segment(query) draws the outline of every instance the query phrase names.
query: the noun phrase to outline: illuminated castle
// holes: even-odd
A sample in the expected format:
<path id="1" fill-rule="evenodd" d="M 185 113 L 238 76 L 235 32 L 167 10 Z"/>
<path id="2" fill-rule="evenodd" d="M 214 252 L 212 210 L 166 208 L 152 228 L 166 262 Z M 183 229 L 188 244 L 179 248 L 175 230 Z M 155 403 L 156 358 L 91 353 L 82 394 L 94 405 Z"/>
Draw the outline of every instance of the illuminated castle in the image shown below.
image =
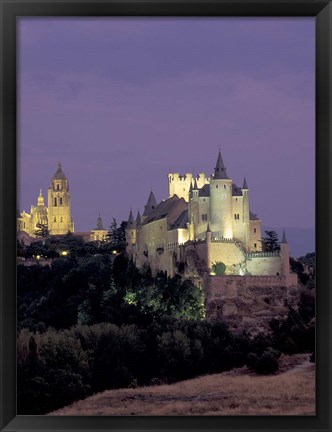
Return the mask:
<path id="1" fill-rule="evenodd" d="M 218 267 L 222 266 L 226 275 L 257 275 L 289 277 L 289 252 L 285 233 L 280 246 L 280 251 L 263 253 L 261 239 L 261 220 L 250 209 L 249 189 L 245 178 L 242 187 L 238 187 L 228 176 L 220 151 L 219 152 L 213 176 L 209 178 L 202 173 L 195 177 L 190 173 L 182 176 L 177 173 L 168 173 L 168 182 L 169 198 L 158 203 L 151 191 L 142 216 L 138 213 L 135 221 L 131 210 L 130 212 L 126 232 L 127 252 L 139 268 L 150 266 L 153 275 L 159 270 L 166 271 L 170 277 L 179 272 L 189 275 L 213 274 Z"/>
<path id="2" fill-rule="evenodd" d="M 33 237 L 34 237 L 36 232 L 44 227 L 48 230 L 51 235 L 57 235 L 66 234 L 69 232 L 74 232 L 74 223 L 71 216 L 70 205 L 70 200 L 69 183 L 67 178 L 62 170 L 62 167 L 59 161 L 57 170 L 51 179 L 51 184 L 48 190 L 48 204 L 46 208 L 41 189 L 38 197 L 36 206 L 31 206 L 30 215 L 24 211 L 20 214 L 17 220 L 17 227 L 18 231 L 23 231 Z"/>

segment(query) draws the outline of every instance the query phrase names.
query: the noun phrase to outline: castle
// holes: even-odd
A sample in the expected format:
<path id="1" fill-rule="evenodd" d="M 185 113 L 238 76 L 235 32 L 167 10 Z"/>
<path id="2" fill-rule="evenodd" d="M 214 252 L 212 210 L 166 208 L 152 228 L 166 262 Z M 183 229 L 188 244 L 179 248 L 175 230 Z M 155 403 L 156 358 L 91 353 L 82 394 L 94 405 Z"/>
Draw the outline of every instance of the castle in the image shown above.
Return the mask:
<path id="1" fill-rule="evenodd" d="M 220 150 L 212 177 L 208 178 L 202 172 L 195 178 L 190 172 L 182 176 L 177 173 L 168 173 L 168 185 L 169 197 L 158 204 L 152 191 L 151 191 L 141 217 L 139 211 L 135 220 L 131 209 L 126 230 L 127 252 L 138 268 L 150 267 L 153 274 L 161 270 L 172 276 L 179 272 L 185 275 L 197 276 L 218 274 L 218 267 L 224 275 L 245 276 L 274 276 L 279 284 L 288 285 L 295 281 L 289 270 L 289 251 L 285 232 L 278 252 L 262 252 L 261 233 L 261 220 L 250 209 L 250 197 L 248 185 L 245 177 L 241 189 L 228 176 Z"/>
<path id="2" fill-rule="evenodd" d="M 69 182 L 62 169 L 61 163 L 59 161 L 57 170 L 51 179 L 51 183 L 48 189 L 48 201 L 46 207 L 44 198 L 41 189 L 37 200 L 37 205 L 32 205 L 29 213 L 23 212 L 18 214 L 17 221 L 17 231 L 26 235 L 31 238 L 35 238 L 45 230 L 51 235 L 64 235 L 74 232 L 74 222 L 71 216 Z M 76 235 L 83 237 L 85 240 L 102 241 L 106 239 L 107 231 L 103 227 L 100 213 L 97 219 L 96 227 L 89 232 L 85 233 L 76 233 Z"/>

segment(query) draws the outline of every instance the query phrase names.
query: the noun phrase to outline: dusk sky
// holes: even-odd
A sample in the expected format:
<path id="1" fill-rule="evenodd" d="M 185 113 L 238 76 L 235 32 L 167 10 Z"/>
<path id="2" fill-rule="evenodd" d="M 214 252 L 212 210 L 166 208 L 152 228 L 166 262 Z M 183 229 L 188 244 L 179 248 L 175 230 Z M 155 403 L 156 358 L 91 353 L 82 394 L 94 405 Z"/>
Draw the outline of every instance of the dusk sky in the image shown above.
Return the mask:
<path id="1" fill-rule="evenodd" d="M 50 180 L 60 160 L 70 185 L 72 214 L 76 231 L 86 231 L 94 228 L 99 210 L 106 228 L 114 216 L 118 222 L 127 218 L 131 206 L 135 217 L 138 209 L 142 213 L 152 187 L 158 201 L 167 198 L 167 172 L 212 174 L 220 147 L 229 178 L 241 187 L 246 176 L 250 192 L 251 210 L 261 218 L 263 225 L 276 228 L 285 227 L 314 228 L 315 144 L 315 107 L 314 58 L 315 24 L 313 18 L 244 18 L 184 18 L 21 18 L 19 23 L 18 78 L 18 184 L 19 210 L 30 212 L 30 204 L 36 204 L 40 187 L 46 199 Z"/>

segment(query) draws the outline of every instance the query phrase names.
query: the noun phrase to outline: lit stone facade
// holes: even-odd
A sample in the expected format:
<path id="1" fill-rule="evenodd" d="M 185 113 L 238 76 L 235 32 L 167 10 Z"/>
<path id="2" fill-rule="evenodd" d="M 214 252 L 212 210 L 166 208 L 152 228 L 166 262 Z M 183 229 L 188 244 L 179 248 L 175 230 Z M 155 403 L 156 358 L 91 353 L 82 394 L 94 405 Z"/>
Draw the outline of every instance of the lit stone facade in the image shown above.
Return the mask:
<path id="1" fill-rule="evenodd" d="M 261 220 L 250 211 L 250 195 L 246 179 L 244 179 L 242 187 L 238 187 L 228 176 L 220 151 L 219 152 L 213 176 L 210 178 L 201 173 L 195 178 L 190 172 L 183 176 L 176 173 L 168 174 L 169 197 L 158 204 L 152 192 L 151 192 L 142 217 L 139 212 L 135 221 L 131 211 L 126 229 L 127 251 L 139 268 L 149 266 L 154 274 L 159 270 L 165 271 L 171 276 L 180 271 L 188 275 L 200 275 L 213 274 L 214 264 L 222 262 L 226 267 L 225 274 L 231 275 L 282 276 L 289 277 L 289 256 L 287 240 L 284 235 L 279 252 L 262 252 L 261 235 Z"/>
<path id="2" fill-rule="evenodd" d="M 30 215 L 24 211 L 18 215 L 17 222 L 17 230 L 26 232 L 28 234 L 32 237 L 36 237 L 36 232 L 42 228 L 40 227 L 46 227 L 49 231 L 50 235 L 61 235 L 66 234 L 69 232 L 74 232 L 74 223 L 71 216 L 69 184 L 68 180 L 62 170 L 61 164 L 59 163 L 56 173 L 52 177 L 50 186 L 48 189 L 48 204 L 46 208 L 41 189 L 39 194 L 36 206 L 31 206 Z"/>

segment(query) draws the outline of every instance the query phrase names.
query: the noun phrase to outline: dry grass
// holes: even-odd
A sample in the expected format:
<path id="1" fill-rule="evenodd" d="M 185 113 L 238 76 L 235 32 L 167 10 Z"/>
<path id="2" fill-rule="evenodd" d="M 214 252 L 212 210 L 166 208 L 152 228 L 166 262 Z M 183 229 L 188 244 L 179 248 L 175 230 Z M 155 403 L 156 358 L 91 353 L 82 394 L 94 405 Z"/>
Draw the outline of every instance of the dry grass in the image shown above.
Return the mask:
<path id="1" fill-rule="evenodd" d="M 302 356 L 293 356 L 290 360 L 284 357 L 282 363 L 283 372 L 279 374 L 270 376 L 258 376 L 251 373 L 245 368 L 235 371 L 205 376 L 171 385 L 165 385 L 153 387 L 144 387 L 137 389 L 123 389 L 106 391 L 95 395 L 52 413 L 49 415 L 92 415 L 96 416 L 155 415 L 168 415 L 172 416 L 193 415 L 315 415 L 315 365 L 310 363 Z"/>

